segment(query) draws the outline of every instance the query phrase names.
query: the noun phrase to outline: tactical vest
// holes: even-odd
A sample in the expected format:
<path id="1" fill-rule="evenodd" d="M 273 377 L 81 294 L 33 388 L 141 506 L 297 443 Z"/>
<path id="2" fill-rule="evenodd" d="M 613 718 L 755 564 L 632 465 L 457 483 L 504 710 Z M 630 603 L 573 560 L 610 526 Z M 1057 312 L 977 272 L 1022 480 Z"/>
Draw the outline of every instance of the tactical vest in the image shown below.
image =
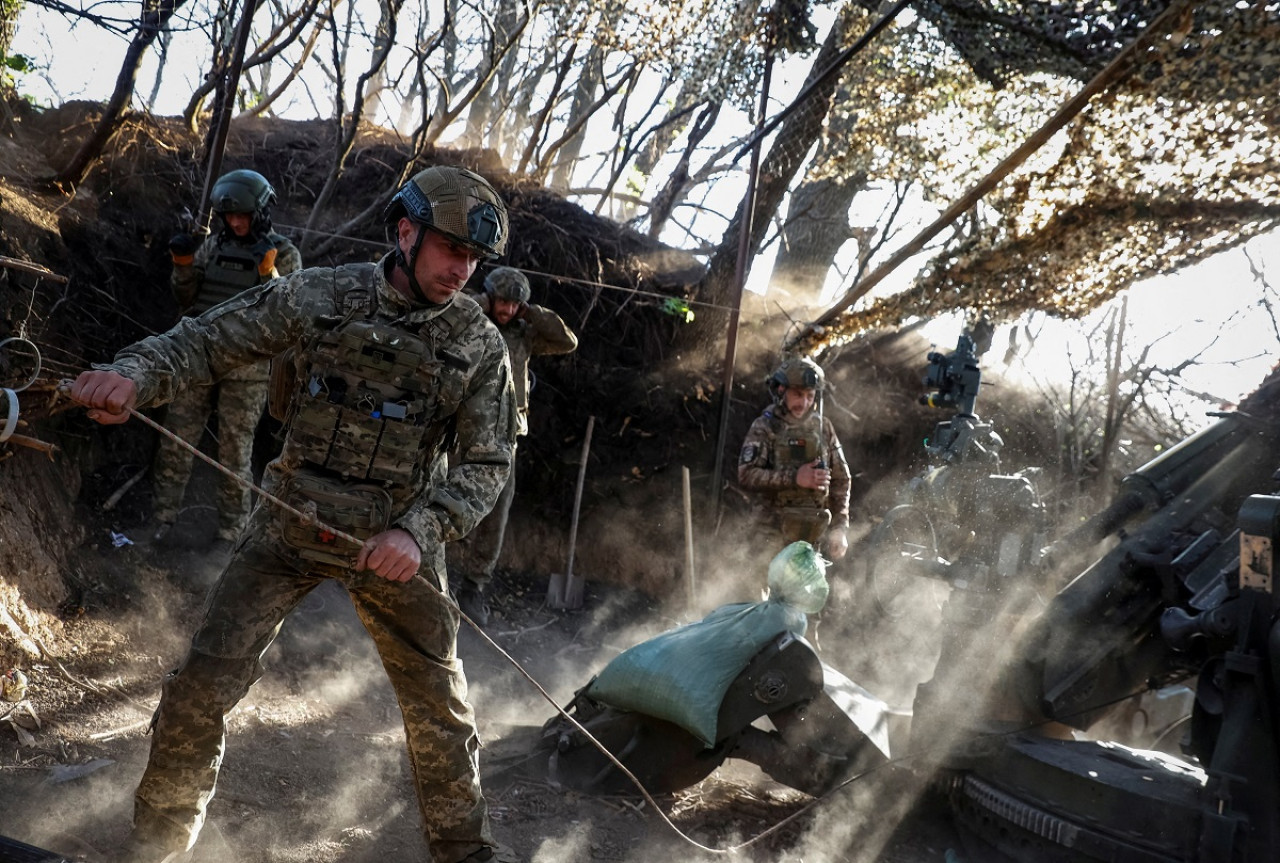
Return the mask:
<path id="1" fill-rule="evenodd" d="M 800 422 L 791 424 L 777 419 L 772 424 L 771 451 L 771 464 L 779 469 L 796 469 L 821 457 L 826 457 L 820 418 L 814 413 Z M 825 507 L 827 496 L 825 491 L 795 487 L 772 492 L 774 504 L 779 507 L 796 507 L 820 509 Z"/>
<path id="2" fill-rule="evenodd" d="M 223 242 L 217 241 L 214 246 L 205 267 L 200 290 L 187 315 L 196 316 L 249 288 L 257 286 L 261 281 L 257 268 L 260 255 L 251 246 L 232 241 Z"/>
<path id="3" fill-rule="evenodd" d="M 417 333 L 373 319 L 371 308 L 352 311 L 332 328 L 317 335 L 296 362 L 299 385 L 287 439 L 309 467 L 341 476 L 346 481 L 370 481 L 390 486 L 408 486 L 445 447 L 453 426 L 453 418 L 463 398 L 468 361 L 445 347 L 470 323 L 466 312 L 454 306 L 422 325 Z"/>

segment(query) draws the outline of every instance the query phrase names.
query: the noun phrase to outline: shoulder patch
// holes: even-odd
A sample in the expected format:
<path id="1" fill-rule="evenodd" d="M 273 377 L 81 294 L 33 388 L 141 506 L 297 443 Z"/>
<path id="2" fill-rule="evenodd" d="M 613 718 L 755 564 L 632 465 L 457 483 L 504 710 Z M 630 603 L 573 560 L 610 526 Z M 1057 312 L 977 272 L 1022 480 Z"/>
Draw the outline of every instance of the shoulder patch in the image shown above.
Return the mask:
<path id="1" fill-rule="evenodd" d="M 747 444 L 741 450 L 740 461 L 743 465 L 755 461 L 759 451 L 755 444 Z"/>

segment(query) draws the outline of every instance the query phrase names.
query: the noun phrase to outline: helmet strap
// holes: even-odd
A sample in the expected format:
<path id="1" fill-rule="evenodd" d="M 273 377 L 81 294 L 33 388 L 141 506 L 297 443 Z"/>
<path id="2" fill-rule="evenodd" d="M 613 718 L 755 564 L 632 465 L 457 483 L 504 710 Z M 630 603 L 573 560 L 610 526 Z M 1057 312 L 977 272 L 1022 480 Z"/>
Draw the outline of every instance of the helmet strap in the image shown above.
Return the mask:
<path id="1" fill-rule="evenodd" d="M 425 237 L 427 227 L 415 222 L 419 231 L 407 257 L 401 250 L 398 235 L 397 237 L 395 257 L 396 264 L 405 275 L 412 291 L 417 300 L 424 304 L 434 305 L 426 296 L 416 278 L 415 271 L 415 264 Z"/>

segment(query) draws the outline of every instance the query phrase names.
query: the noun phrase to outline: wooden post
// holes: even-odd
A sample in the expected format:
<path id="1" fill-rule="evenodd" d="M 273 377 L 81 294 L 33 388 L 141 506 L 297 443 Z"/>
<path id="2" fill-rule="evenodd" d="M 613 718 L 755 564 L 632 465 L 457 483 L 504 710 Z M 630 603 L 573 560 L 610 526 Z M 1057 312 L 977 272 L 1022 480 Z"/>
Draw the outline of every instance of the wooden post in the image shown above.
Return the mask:
<path id="1" fill-rule="evenodd" d="M 583 605 L 583 578 L 573 572 L 580 507 L 594 424 L 594 416 L 589 417 L 584 438 L 571 521 L 566 572 L 553 574 L 548 587 L 547 602 L 550 607 L 562 609 L 577 609 Z"/>
<path id="2" fill-rule="evenodd" d="M 687 609 L 692 613 L 696 610 L 696 591 L 694 559 L 693 533 L 690 472 L 688 466 L 682 466 L 685 546 L 685 573 Z"/>

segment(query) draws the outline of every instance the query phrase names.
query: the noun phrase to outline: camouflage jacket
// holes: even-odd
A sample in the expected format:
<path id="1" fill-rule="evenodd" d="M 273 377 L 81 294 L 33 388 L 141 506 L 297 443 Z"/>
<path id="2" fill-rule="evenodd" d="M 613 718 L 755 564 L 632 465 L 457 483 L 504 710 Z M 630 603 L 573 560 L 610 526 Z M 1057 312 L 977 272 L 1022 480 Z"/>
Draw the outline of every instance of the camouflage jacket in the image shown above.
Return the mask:
<path id="1" fill-rule="evenodd" d="M 518 435 L 525 435 L 528 430 L 528 402 L 529 384 L 528 363 L 532 356 L 566 354 L 575 351 L 579 340 L 574 333 L 555 312 L 538 305 L 527 304 L 521 317 L 514 318 L 505 325 L 498 325 L 508 350 L 516 396 Z"/>
<path id="2" fill-rule="evenodd" d="M 750 426 L 741 448 L 738 469 L 739 484 L 755 498 L 758 508 L 774 509 L 787 505 L 789 497 L 804 496 L 831 511 L 833 528 L 846 529 L 849 519 L 850 472 L 841 446 L 830 420 L 821 417 L 821 430 L 819 434 L 817 413 L 811 413 L 800 421 L 783 414 L 777 406 L 769 406 Z M 785 452 L 791 445 L 808 440 L 812 456 L 824 458 L 831 475 L 829 487 L 825 497 L 819 492 L 801 489 L 796 482 L 797 468 L 813 459 L 805 456 L 787 459 Z"/>
<path id="3" fill-rule="evenodd" d="M 289 239 L 273 231 L 263 238 L 252 243 L 241 243 L 233 239 L 225 240 L 218 233 L 207 237 L 197 250 L 193 262 L 185 265 L 175 264 L 171 274 L 171 289 L 181 313 L 198 314 L 238 293 L 245 288 L 263 283 L 274 277 L 289 274 L 302 269 L 301 253 Z M 255 266 L 261 261 L 263 253 L 267 248 L 274 248 L 276 252 L 273 273 L 267 276 L 250 275 L 248 285 L 221 285 L 205 279 L 210 260 L 224 243 L 235 246 L 237 251 L 242 251 L 251 258 Z"/>
<path id="4" fill-rule="evenodd" d="M 114 370 L 136 382 L 139 408 L 166 403 L 187 387 L 211 384 L 232 369 L 272 357 L 290 347 L 305 351 L 318 334 L 336 325 L 350 309 L 349 296 L 377 292 L 375 319 L 414 333 L 431 325 L 448 307 L 461 303 L 469 317 L 465 329 L 455 336 L 448 353 L 465 365 L 461 398 L 453 416 L 439 419 L 456 424 L 456 444 L 451 458 L 441 453 L 409 482 L 388 488 L 392 501 L 391 524 L 409 531 L 425 552 L 464 535 L 490 510 L 510 471 L 515 432 L 514 392 L 507 358 L 499 333 L 472 298 L 457 293 L 446 305 L 414 308 L 385 278 L 390 256 L 375 264 L 301 270 L 245 292 L 195 318 L 185 318 L 165 334 L 144 339 L 120 351 L 112 363 L 96 367 Z M 263 485 L 274 489 L 303 467 L 301 458 L 286 427 L 286 443 L 280 456 L 269 465 Z"/>

